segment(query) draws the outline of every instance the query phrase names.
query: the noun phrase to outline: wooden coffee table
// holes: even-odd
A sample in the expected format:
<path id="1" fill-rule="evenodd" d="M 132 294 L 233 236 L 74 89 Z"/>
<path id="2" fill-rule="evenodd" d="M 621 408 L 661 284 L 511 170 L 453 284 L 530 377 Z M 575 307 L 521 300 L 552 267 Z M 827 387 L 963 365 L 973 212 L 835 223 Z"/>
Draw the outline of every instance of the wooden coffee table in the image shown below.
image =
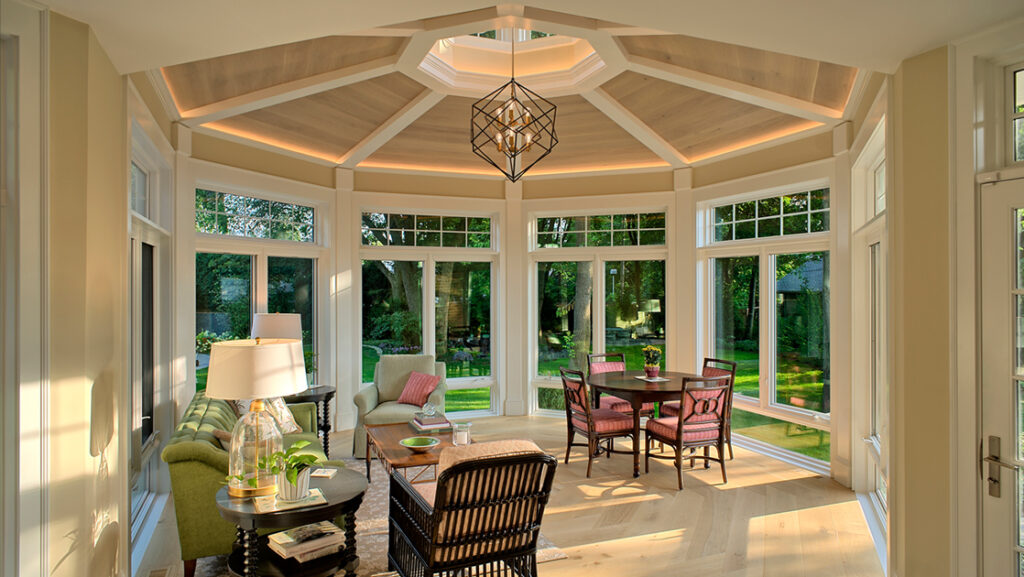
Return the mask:
<path id="1" fill-rule="evenodd" d="M 394 470 L 399 470 L 412 482 L 426 482 L 436 480 L 436 469 L 441 451 L 452 446 L 450 429 L 438 433 L 420 432 L 407 423 L 400 424 L 370 425 L 365 426 L 367 436 L 366 451 L 366 480 L 371 481 L 371 459 L 374 453 L 389 474 Z M 399 440 L 414 436 L 431 436 L 439 439 L 441 443 L 428 451 L 421 453 L 416 453 L 400 445 Z M 434 471 L 434 478 L 420 478 L 428 471 Z M 420 469 L 410 478 L 409 469 Z"/>

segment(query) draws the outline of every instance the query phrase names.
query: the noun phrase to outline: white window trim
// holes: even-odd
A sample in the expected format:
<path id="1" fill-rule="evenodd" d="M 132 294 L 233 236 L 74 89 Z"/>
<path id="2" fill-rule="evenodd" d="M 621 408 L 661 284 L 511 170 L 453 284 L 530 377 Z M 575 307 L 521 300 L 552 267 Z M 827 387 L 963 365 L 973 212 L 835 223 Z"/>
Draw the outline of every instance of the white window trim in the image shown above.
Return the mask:
<path id="1" fill-rule="evenodd" d="M 833 180 L 834 159 L 825 159 L 807 164 L 725 182 L 693 190 L 696 221 L 696 277 L 694 298 L 697 305 L 697 357 L 713 356 L 713 279 L 709 259 L 740 256 L 758 256 L 762 291 L 774 285 L 772 272 L 765 261 L 767 255 L 828 250 L 831 258 L 835 243 L 836 213 L 840 208 L 843 191 L 838 190 L 839 183 Z M 720 242 L 713 242 L 713 206 L 817 189 L 824 187 L 830 188 L 830 231 L 804 234 Z M 735 396 L 735 406 L 743 410 L 823 430 L 832 433 L 832 422 L 829 415 L 773 403 L 762 380 L 759 400 Z M 788 450 L 773 446 L 770 451 L 756 441 L 744 438 L 751 447 L 787 462 L 824 474 L 835 467 L 831 462 L 825 464 Z M 774 341 L 774 303 L 774 298 L 767 302 L 762 299 L 760 342 Z M 771 348 L 766 354 L 762 345 L 759 373 L 762 377 L 773 374 L 775 342 L 770 342 Z M 833 286 L 830 296 L 832 310 L 841 305 Z M 833 394 L 837 392 L 842 376 L 833 373 Z M 831 339 L 832 357 L 841 343 Z M 833 444 L 833 461 L 836 452 Z M 833 405 L 833 412 L 840 409 Z"/>
<path id="2" fill-rule="evenodd" d="M 194 389 L 196 380 L 194 359 L 195 311 L 195 253 L 207 252 L 235 254 L 254 256 L 252 293 L 253 301 L 252 313 L 267 312 L 267 258 L 272 257 L 307 258 L 315 259 L 314 278 L 315 294 L 313 323 L 315 350 L 317 354 L 317 378 L 320 383 L 336 383 L 336 365 L 334 352 L 334 302 L 331 298 L 329 279 L 334 278 L 336 267 L 334 256 L 334 228 L 331 217 L 335 214 L 336 190 L 196 159 L 188 158 L 190 178 L 187 188 L 179 187 L 179 194 L 185 193 L 189 198 L 181 200 L 191 208 L 187 212 L 191 219 L 184 227 L 190 232 L 192 258 L 188 259 L 191 271 L 178 271 L 178 279 L 192 279 L 188 289 L 192 292 L 190 316 L 192 350 L 188 362 L 189 385 Z M 315 236 L 314 243 L 199 233 L 195 227 L 194 205 L 196 189 L 202 189 L 313 207 Z"/>
<path id="3" fill-rule="evenodd" d="M 437 262 L 491 262 L 491 375 L 487 377 L 464 377 L 445 379 L 448 390 L 490 387 L 490 406 L 488 410 L 462 411 L 452 414 L 456 420 L 486 416 L 500 415 L 506 390 L 506 344 L 503 336 L 506 319 L 505 273 L 502 264 L 506 256 L 501 253 L 505 201 L 393 194 L 384 195 L 365 192 L 354 192 L 351 220 L 354 238 L 353 285 L 354 288 L 353 341 L 360 349 L 354 370 L 358 389 L 371 385 L 362 381 L 361 351 L 363 331 L 362 322 L 362 260 L 422 261 L 423 265 L 421 296 L 423 304 L 421 323 L 422 353 L 436 356 L 434 295 L 436 290 L 435 270 Z M 439 216 L 487 217 L 491 220 L 491 248 L 447 247 L 371 246 L 362 244 L 362 214 L 370 212 Z"/>
<path id="4" fill-rule="evenodd" d="M 175 372 L 173 364 L 175 345 L 173 334 L 175 323 L 175 295 L 174 238 L 170 231 L 174 229 L 175 170 L 175 153 L 133 84 L 129 80 L 127 105 L 128 111 L 129 166 L 133 162 L 147 172 L 148 215 L 137 214 L 132 208 L 130 177 L 126 178 L 125 205 L 127 209 L 130 244 L 139 248 L 143 241 L 154 246 L 155 338 L 154 348 L 156 371 L 154 378 L 154 438 L 145 447 L 137 447 L 133 439 L 135 425 L 134 393 L 140 376 L 133 370 L 127 383 L 124 398 L 133 400 L 132 410 L 124 412 L 121 418 L 121 440 L 128 449 L 118 458 L 129 479 L 122 494 L 123 522 L 122 533 L 130 545 L 130 555 L 125 557 L 132 574 L 136 572 L 149 545 L 170 493 L 169 470 L 159 457 L 159 450 L 169 439 L 176 423 L 176 394 L 174 386 Z M 140 465 L 152 466 L 151 492 L 139 519 L 131 519 L 131 493 L 135 477 L 131 464 L 135 449 L 143 450 Z M 140 321 L 133 287 L 138 278 L 128 280 L 125 289 L 131 311 L 124 319 L 137 324 L 126 327 L 126 335 L 134 335 Z M 132 368 L 139 351 L 134 338 L 126 340 L 125 356 Z M 136 265 L 142 260 L 137 250 L 130 271 L 141 272 Z"/>
<path id="5" fill-rule="evenodd" d="M 1007 134 L 1004 140 L 1006 148 L 1006 165 L 1007 167 L 1024 165 L 1024 159 L 1019 160 L 1015 160 L 1015 150 L 1016 146 L 1014 126 L 1015 119 L 1024 119 L 1024 112 L 1017 112 L 1014 110 L 1015 100 L 1014 95 L 1015 86 L 1014 72 L 1024 70 L 1024 60 L 1010 65 L 1005 67 L 1005 103 L 1004 108 L 1007 120 L 1003 124 L 1003 128 Z"/>
<path id="6" fill-rule="evenodd" d="M 527 405 L 529 413 L 541 416 L 565 416 L 564 411 L 541 409 L 538 404 L 539 388 L 561 388 L 559 376 L 539 376 L 538 339 L 537 264 L 541 262 L 569 262 L 590 261 L 593 267 L 592 304 L 592 347 L 595 354 L 605 351 L 605 319 L 603 306 L 598 312 L 598 303 L 602 302 L 605 289 L 604 263 L 617 261 L 660 260 L 665 262 L 666 306 L 671 312 L 666 315 L 666 353 L 668 370 L 674 369 L 683 358 L 676 320 L 682 312 L 676 308 L 682 306 L 677 289 L 676 253 L 677 231 L 674 226 L 676 215 L 675 193 L 630 194 L 601 196 L 601 208 L 584 210 L 565 208 L 579 199 L 560 199 L 524 201 L 523 206 L 527 228 L 528 249 L 527 268 L 527 368 L 526 379 L 528 384 Z M 544 217 L 577 216 L 594 216 L 610 214 L 630 214 L 664 212 L 666 217 L 666 245 L 537 248 L 537 219 Z"/>

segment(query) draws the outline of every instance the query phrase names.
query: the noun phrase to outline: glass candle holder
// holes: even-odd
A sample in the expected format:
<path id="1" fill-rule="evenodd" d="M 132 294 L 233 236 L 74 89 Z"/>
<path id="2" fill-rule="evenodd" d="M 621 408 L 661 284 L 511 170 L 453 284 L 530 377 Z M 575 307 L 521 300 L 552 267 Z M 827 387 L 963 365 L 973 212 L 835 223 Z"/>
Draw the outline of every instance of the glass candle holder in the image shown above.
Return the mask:
<path id="1" fill-rule="evenodd" d="M 454 423 L 452 427 L 452 443 L 456 446 L 467 445 L 471 444 L 471 434 L 470 436 L 471 423 Z"/>

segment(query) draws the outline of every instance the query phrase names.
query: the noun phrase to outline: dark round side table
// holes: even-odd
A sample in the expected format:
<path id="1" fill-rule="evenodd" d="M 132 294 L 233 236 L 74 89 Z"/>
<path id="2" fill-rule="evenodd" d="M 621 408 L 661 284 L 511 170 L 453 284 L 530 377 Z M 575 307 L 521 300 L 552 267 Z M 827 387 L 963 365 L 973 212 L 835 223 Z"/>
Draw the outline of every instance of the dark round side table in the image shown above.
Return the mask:
<path id="1" fill-rule="evenodd" d="M 216 493 L 217 505 L 222 518 L 237 525 L 238 533 L 234 550 L 227 561 L 232 574 L 247 577 L 262 576 L 285 577 L 329 577 L 344 569 L 347 575 L 354 573 L 359 564 L 356 548 L 355 514 L 361 503 L 368 483 L 362 474 L 348 469 L 333 467 L 339 471 L 333 478 L 310 478 L 310 488 L 319 488 L 328 502 L 321 505 L 268 513 L 256 513 L 251 498 L 233 498 L 228 496 L 226 485 Z M 326 520 L 332 520 L 343 515 L 345 522 L 345 548 L 340 552 L 301 564 L 291 559 L 284 559 L 268 548 L 266 536 L 258 536 L 257 529 L 285 529 Z"/>
<path id="2" fill-rule="evenodd" d="M 312 402 L 316 403 L 318 407 L 317 420 L 318 430 L 322 437 L 322 444 L 324 452 L 328 459 L 330 458 L 329 447 L 329 434 L 331 430 L 329 403 L 336 393 L 336 387 L 333 385 L 324 384 L 320 385 L 313 385 L 302 392 L 285 398 L 286 403 Z"/>

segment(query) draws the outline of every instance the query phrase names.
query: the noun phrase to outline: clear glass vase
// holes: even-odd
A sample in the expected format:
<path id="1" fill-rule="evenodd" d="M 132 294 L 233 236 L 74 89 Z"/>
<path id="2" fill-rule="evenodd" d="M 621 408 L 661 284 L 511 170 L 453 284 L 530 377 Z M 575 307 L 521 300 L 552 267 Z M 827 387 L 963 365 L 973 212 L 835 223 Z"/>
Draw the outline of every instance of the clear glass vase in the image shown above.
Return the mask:
<path id="1" fill-rule="evenodd" d="M 270 455 L 282 450 L 283 442 L 282 436 L 275 421 L 261 400 L 251 402 L 250 410 L 241 417 L 234 427 L 229 458 L 229 474 L 228 493 L 234 497 L 249 497 L 275 494 L 277 488 L 276 476 L 267 467 Z"/>

